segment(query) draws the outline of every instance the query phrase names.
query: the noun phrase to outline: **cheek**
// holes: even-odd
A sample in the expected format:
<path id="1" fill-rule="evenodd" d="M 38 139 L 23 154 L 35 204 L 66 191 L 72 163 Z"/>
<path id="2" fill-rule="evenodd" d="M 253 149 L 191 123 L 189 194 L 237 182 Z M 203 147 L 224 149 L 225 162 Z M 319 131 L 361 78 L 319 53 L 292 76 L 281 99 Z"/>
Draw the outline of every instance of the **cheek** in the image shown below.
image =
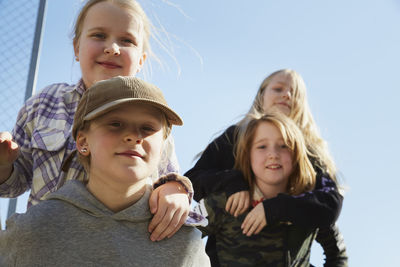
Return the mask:
<path id="1" fill-rule="evenodd" d="M 263 107 L 264 111 L 266 111 L 271 108 L 274 100 L 274 96 L 273 95 L 270 91 L 266 91 L 264 94 L 263 99 Z"/>

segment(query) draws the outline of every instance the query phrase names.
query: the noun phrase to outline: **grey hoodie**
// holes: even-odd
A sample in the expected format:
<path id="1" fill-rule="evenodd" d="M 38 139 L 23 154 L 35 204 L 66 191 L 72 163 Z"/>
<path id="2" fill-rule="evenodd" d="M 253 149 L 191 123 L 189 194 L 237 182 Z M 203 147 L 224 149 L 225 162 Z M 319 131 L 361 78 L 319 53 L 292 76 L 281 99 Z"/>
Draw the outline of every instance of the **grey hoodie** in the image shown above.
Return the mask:
<path id="1" fill-rule="evenodd" d="M 49 195 L 46 201 L 43 201 L 29 209 L 26 214 L 14 214 L 7 222 L 7 229 L 0 232 L 0 266 L 116 266 L 120 267 L 129 266 L 202 266 L 210 266 L 209 260 L 206 254 L 200 231 L 191 226 L 183 226 L 172 238 L 153 243 L 149 238 L 147 227 L 152 216 L 149 210 L 148 200 L 151 190 L 150 186 L 144 195 L 138 202 L 122 211 L 115 213 L 107 208 L 91 194 L 81 182 L 74 180 L 69 182 L 56 192 Z"/>

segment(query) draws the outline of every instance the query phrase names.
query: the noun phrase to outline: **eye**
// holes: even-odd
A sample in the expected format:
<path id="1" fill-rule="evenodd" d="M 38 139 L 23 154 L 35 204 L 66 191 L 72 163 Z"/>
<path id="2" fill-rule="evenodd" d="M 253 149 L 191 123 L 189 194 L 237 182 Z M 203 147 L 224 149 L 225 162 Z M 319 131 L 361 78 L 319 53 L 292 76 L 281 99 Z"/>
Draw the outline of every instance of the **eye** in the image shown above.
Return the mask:
<path id="1" fill-rule="evenodd" d="M 121 41 L 126 44 L 130 45 L 137 46 L 137 44 L 135 40 L 131 38 L 123 38 Z"/>
<path id="2" fill-rule="evenodd" d="M 152 133 L 156 131 L 158 131 L 151 125 L 144 125 L 141 127 L 142 131 L 143 131 L 147 133 Z"/>
<path id="3" fill-rule="evenodd" d="M 104 33 L 98 32 L 99 33 L 94 33 L 90 36 L 96 39 L 100 39 L 102 40 L 106 38 L 106 35 Z"/>
<path id="4" fill-rule="evenodd" d="M 280 92 L 279 93 L 283 91 L 283 88 L 279 87 L 274 88 L 272 89 L 276 92 Z"/>
<path id="5" fill-rule="evenodd" d="M 108 125 L 113 128 L 121 128 L 122 127 L 122 123 L 117 121 L 112 121 L 114 122 L 110 122 Z"/>
<path id="6" fill-rule="evenodd" d="M 263 150 L 261 149 L 265 149 L 268 147 L 265 145 L 260 145 L 256 147 L 258 149 Z"/>

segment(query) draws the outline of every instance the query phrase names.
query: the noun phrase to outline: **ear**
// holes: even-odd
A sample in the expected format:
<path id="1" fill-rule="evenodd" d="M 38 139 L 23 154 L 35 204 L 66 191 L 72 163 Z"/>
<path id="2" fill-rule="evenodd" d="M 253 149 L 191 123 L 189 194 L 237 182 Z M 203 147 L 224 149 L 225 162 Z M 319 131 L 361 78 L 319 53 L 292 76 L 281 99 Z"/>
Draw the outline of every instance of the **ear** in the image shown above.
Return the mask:
<path id="1" fill-rule="evenodd" d="M 79 153 L 84 156 L 89 156 L 90 152 L 86 134 L 83 132 L 79 131 L 77 135 L 76 142 L 76 146 L 78 153 Z"/>
<path id="2" fill-rule="evenodd" d="M 73 44 L 74 50 L 75 60 L 78 61 L 79 61 L 79 40 L 75 41 L 74 39 Z"/>
<path id="3" fill-rule="evenodd" d="M 146 59 L 147 59 L 147 54 L 148 53 L 144 52 L 143 53 L 140 59 L 139 58 L 139 63 L 137 71 L 137 73 L 142 69 Z"/>

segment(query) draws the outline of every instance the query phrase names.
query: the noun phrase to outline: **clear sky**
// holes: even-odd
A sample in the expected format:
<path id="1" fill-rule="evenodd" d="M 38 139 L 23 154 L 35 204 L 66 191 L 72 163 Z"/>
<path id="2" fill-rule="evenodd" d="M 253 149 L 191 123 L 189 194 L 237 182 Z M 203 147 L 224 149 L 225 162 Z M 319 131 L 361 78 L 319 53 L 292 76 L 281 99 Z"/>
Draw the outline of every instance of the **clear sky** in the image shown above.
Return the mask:
<path id="1" fill-rule="evenodd" d="M 348 188 L 338 223 L 346 242 L 351 266 L 398 266 L 397 256 L 400 233 L 398 229 L 399 213 L 397 194 L 400 186 L 398 167 L 400 163 L 399 151 L 400 123 L 398 107 L 399 103 L 400 37 L 400 0 L 338 0 L 334 1 L 296 0 L 271 1 L 257 0 L 205 0 L 199 1 L 177 0 L 154 0 L 142 1 L 156 26 L 160 22 L 169 34 L 169 39 L 162 35 L 174 57 L 175 61 L 154 43 L 154 49 L 164 63 L 164 69 L 153 61 L 152 74 L 146 79 L 156 84 L 163 90 L 169 103 L 184 119 L 184 126 L 173 130 L 178 158 L 183 173 L 194 165 L 193 158 L 218 134 L 241 117 L 248 109 L 262 80 L 273 71 L 283 68 L 293 68 L 303 76 L 307 86 L 310 106 L 323 136 L 328 142 L 341 174 L 342 181 Z M 79 0 L 49 0 L 42 46 L 37 91 L 50 83 L 59 82 L 75 83 L 80 78 L 79 67 L 74 61 L 70 35 L 73 20 L 79 7 Z M 313 246 L 312 263 L 321 267 L 322 253 L 318 246 Z M 26 200 L 21 199 L 17 209 L 23 212 Z M 5 200 L 1 200 L 1 212 L 5 213 Z M 8 120 L 1 114 L 0 120 Z"/>

